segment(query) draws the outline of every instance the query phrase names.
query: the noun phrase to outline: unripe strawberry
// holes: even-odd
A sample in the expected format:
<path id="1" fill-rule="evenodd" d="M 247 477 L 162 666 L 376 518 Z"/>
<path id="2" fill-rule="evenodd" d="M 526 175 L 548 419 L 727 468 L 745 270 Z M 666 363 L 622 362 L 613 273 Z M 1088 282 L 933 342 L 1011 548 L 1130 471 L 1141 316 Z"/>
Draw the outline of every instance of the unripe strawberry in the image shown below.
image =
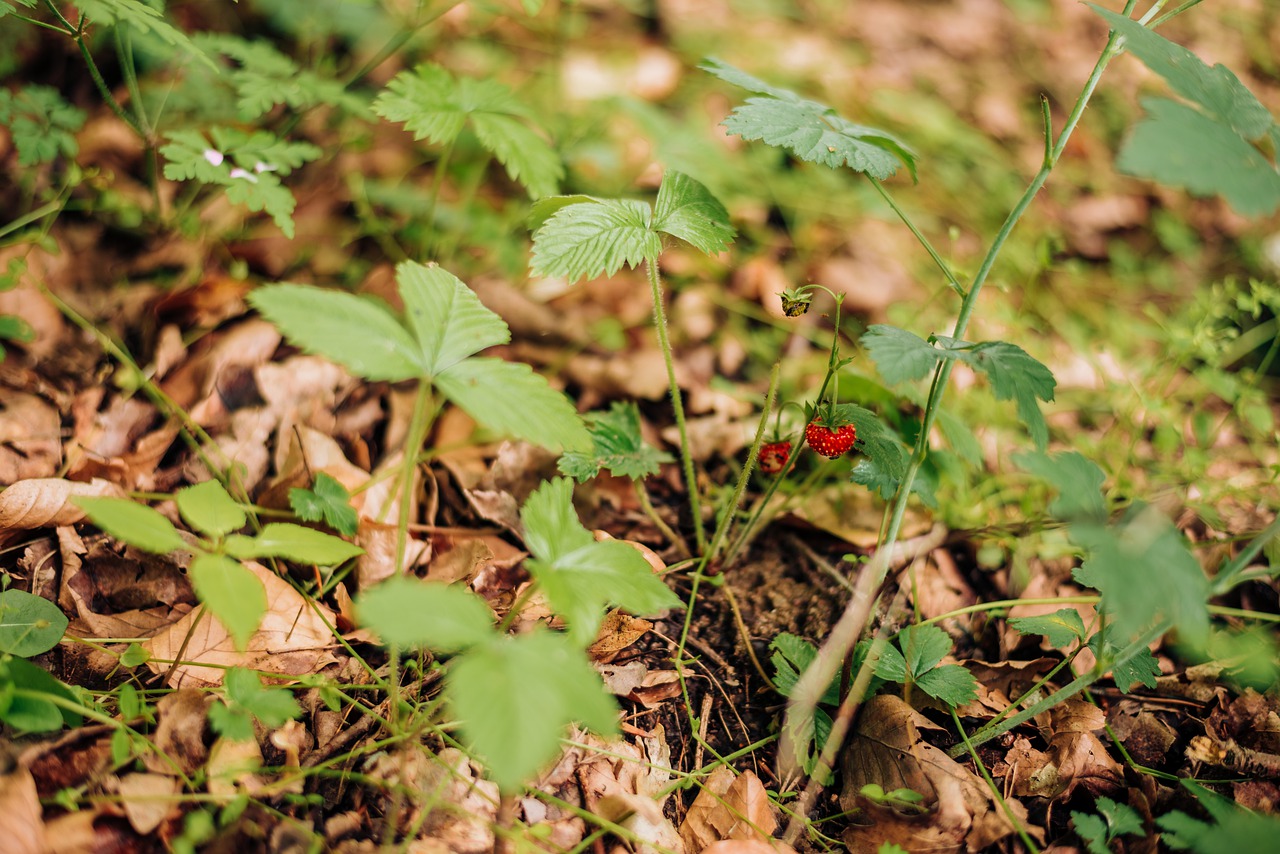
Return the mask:
<path id="1" fill-rule="evenodd" d="M 782 471 L 789 459 L 792 448 L 792 442 L 784 440 L 766 443 L 761 447 L 758 459 L 761 471 L 770 474 L 776 474 Z"/>
<path id="2" fill-rule="evenodd" d="M 815 421 L 808 424 L 805 431 L 806 442 L 818 453 L 830 459 L 838 458 L 852 448 L 856 440 L 856 430 L 852 424 L 843 425 L 834 429 Z"/>

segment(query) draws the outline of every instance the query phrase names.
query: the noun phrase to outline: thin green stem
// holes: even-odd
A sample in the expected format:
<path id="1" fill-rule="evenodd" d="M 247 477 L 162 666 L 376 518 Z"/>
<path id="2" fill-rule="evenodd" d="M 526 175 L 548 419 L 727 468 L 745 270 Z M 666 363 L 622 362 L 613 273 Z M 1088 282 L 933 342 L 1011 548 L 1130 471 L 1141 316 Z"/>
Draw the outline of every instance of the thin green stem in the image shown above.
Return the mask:
<path id="1" fill-rule="evenodd" d="M 1013 812 L 1000 789 L 995 783 L 965 731 L 962 723 L 953 707 L 951 713 L 955 728 L 972 760 L 982 776 L 1024 845 L 1033 854 L 1039 854 L 1040 849 L 1036 845 L 1027 832 L 1021 820 Z"/>
<path id="2" fill-rule="evenodd" d="M 1280 533 L 1280 515 L 1255 537 L 1243 551 L 1221 568 L 1211 587 L 1211 595 L 1220 596 L 1233 588 L 1248 565 L 1261 551 L 1269 541 Z"/>
<path id="3" fill-rule="evenodd" d="M 423 217 L 429 230 L 427 244 L 425 248 L 429 256 L 439 244 L 439 234 L 436 226 L 435 217 L 444 182 L 456 142 L 456 137 L 445 146 L 440 157 L 436 163 L 426 209 Z"/>
<path id="4" fill-rule="evenodd" d="M 946 278 L 948 285 L 962 298 L 966 297 L 966 292 L 949 265 L 935 249 L 927 238 L 887 191 L 878 179 L 868 176 L 868 181 L 895 213 L 903 224 L 910 230 L 917 240 L 930 256 Z"/>
<path id="5" fill-rule="evenodd" d="M 65 28 L 65 32 L 75 41 L 85 61 L 92 80 L 107 106 L 139 136 L 149 146 L 153 142 L 134 117 L 129 114 L 116 99 L 107 85 L 84 39 L 83 27 L 86 22 L 82 14 L 80 26 L 72 25 L 51 0 L 45 0 L 45 4 Z"/>
<path id="6" fill-rule="evenodd" d="M 642 510 L 648 518 L 668 541 L 675 546 L 683 558 L 690 558 L 692 554 L 685 539 L 661 518 L 653 504 L 642 480 L 637 479 L 632 482 Z"/>
<path id="7" fill-rule="evenodd" d="M 651 288 L 656 332 L 666 367 L 674 417 L 680 438 L 680 452 L 686 488 L 688 493 L 695 534 L 695 544 L 699 553 L 705 554 L 707 546 L 706 534 L 701 513 L 701 501 L 692 456 L 681 391 L 677 381 L 674 358 L 669 337 L 663 295 L 656 258 L 647 258 L 644 263 Z"/>
<path id="8" fill-rule="evenodd" d="M 400 502 L 396 544 L 396 574 L 402 571 L 406 554 L 415 476 L 418 464 L 418 457 L 434 418 L 434 397 L 430 383 L 424 380 L 419 383 L 403 451 L 404 455 L 399 482 Z"/>

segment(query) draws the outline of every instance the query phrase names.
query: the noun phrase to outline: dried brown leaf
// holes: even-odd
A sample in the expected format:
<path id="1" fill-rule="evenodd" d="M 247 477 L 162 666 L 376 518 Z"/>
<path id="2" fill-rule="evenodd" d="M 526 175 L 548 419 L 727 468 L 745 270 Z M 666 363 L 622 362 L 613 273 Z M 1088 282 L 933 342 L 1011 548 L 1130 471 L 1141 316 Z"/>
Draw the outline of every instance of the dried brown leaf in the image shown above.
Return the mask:
<path id="1" fill-rule="evenodd" d="M 79 496 L 102 497 L 123 497 L 124 493 L 119 487 L 105 480 L 97 479 L 84 483 L 57 478 L 34 478 L 17 482 L 0 492 L 0 528 L 29 529 L 70 525 L 84 518 L 85 512 L 69 500 L 73 497 Z"/>
<path id="2" fill-rule="evenodd" d="M 170 814 L 177 814 L 181 808 L 175 796 L 181 791 L 181 783 L 177 778 L 153 773 L 132 773 L 120 778 L 118 788 L 121 804 L 132 827 L 140 834 L 152 833 Z"/>
<path id="3" fill-rule="evenodd" d="M 0 777 L 0 848 L 8 854 L 42 854 L 45 850 L 45 838 L 41 807 L 35 782 L 30 771 L 20 767 L 5 775 Z"/>
<path id="4" fill-rule="evenodd" d="M 713 843 L 722 840 L 756 840 L 768 843 L 778 823 L 772 805 L 763 784 L 753 772 L 747 771 L 736 777 L 732 770 L 722 766 L 708 777 L 680 827 L 680 835 L 689 851 L 701 851 Z"/>

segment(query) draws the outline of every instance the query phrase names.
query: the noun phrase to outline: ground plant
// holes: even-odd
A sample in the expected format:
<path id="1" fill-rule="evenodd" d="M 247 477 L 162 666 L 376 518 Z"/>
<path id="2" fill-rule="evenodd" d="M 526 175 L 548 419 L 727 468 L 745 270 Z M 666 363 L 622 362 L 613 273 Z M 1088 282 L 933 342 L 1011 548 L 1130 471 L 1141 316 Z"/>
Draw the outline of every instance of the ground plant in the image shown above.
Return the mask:
<path id="1" fill-rule="evenodd" d="M 0 828 L 18 851 L 84 850 L 734 851 L 1267 850 L 1280 827 L 1280 680 L 1276 391 L 1280 185 L 1275 14 L 1132 1 L 1067 9 L 1023 3 L 711 4 L 712 27 L 672 4 L 327 1 L 305 11 L 282 0 L 219 4 L 133 0 L 0 0 L 0 338 Z M 1078 69 L 1067 92 L 1052 64 Z M 1197 43 L 1197 20 L 1221 40 Z"/>

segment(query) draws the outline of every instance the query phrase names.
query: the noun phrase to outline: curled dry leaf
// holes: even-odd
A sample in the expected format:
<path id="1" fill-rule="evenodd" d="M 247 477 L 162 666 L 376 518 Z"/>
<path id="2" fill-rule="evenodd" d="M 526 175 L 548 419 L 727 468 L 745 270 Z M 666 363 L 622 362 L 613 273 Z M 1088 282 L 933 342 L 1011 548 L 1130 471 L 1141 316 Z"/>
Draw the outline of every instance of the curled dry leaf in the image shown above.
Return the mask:
<path id="1" fill-rule="evenodd" d="M 57 478 L 34 478 L 17 482 L 0 493 L 0 528 L 29 529 L 70 525 L 84 518 L 84 511 L 69 500 L 74 496 L 106 497 L 123 497 L 124 493 L 112 483 L 96 478 L 86 484 Z"/>
<path id="2" fill-rule="evenodd" d="M 771 847 L 771 836 L 778 826 L 768 794 L 759 778 L 750 770 L 736 777 L 731 769 L 721 766 L 708 777 L 703 788 L 691 806 L 680 828 L 680 834 L 688 851 L 702 851 L 720 840 L 759 841 Z"/>

